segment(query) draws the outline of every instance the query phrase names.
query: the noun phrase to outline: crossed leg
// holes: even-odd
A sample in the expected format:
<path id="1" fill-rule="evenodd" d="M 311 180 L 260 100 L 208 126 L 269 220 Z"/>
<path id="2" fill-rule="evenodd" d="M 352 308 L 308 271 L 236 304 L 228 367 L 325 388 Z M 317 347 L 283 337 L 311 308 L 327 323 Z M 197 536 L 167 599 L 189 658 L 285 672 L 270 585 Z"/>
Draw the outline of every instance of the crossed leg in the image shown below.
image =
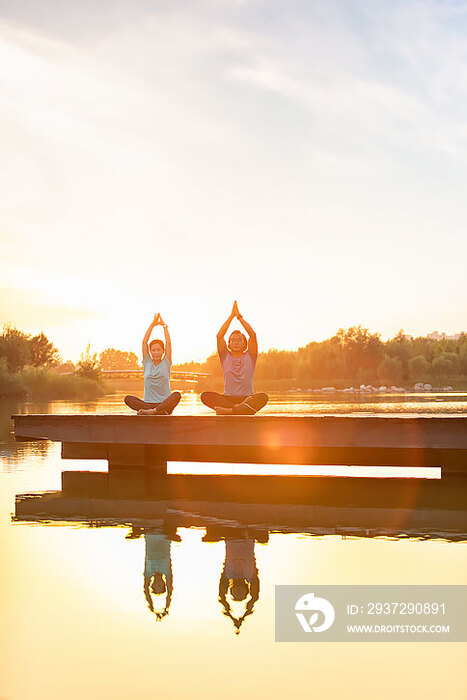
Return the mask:
<path id="1" fill-rule="evenodd" d="M 248 396 L 235 396 L 227 395 L 206 391 L 201 394 L 201 401 L 207 406 L 215 410 L 218 415 L 253 415 L 267 404 L 268 398 L 267 394 L 263 393 L 258 393 Z"/>
<path id="2" fill-rule="evenodd" d="M 181 393 L 175 390 L 170 396 L 160 403 L 153 403 L 145 402 L 135 396 L 127 395 L 124 400 L 129 407 L 138 412 L 138 415 L 170 415 L 181 399 Z"/>
<path id="3" fill-rule="evenodd" d="M 204 391 L 200 397 L 202 402 L 207 406 L 215 410 L 219 407 L 226 408 L 232 408 L 236 403 L 240 403 L 248 397 L 244 396 L 229 396 L 215 392 L 209 391 Z"/>
<path id="4" fill-rule="evenodd" d="M 232 409 L 232 413 L 235 415 L 253 415 L 264 407 L 267 403 L 269 398 L 267 394 L 263 393 L 257 393 L 247 397 L 244 401 L 239 404 L 235 405 Z"/>

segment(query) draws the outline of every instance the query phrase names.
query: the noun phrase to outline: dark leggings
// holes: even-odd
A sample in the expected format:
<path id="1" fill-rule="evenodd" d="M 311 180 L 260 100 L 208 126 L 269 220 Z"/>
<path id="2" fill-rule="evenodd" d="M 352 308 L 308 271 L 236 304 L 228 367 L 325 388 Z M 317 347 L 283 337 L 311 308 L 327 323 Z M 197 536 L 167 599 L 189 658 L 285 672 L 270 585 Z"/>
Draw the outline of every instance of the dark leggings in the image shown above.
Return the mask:
<path id="1" fill-rule="evenodd" d="M 171 415 L 181 398 L 180 392 L 176 391 L 160 403 L 152 403 L 146 402 L 134 396 L 130 395 L 125 396 L 124 400 L 127 406 L 136 411 L 143 409 L 157 409 L 157 413 L 161 413 L 166 412 Z"/>
<path id="2" fill-rule="evenodd" d="M 236 396 L 221 394 L 214 392 L 206 391 L 201 394 L 201 401 L 210 408 L 215 409 L 216 407 L 233 408 L 234 415 L 251 415 L 255 413 L 265 406 L 269 398 L 267 394 L 263 393 L 258 393 L 248 396 Z"/>

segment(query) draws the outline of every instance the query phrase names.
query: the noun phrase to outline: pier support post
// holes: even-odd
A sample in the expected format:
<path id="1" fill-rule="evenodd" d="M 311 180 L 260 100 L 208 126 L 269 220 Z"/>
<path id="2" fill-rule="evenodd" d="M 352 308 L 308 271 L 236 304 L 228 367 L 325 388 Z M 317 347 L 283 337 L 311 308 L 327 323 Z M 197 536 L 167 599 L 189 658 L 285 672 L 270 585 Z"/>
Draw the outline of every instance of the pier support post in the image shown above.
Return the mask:
<path id="1" fill-rule="evenodd" d="M 108 444 L 108 456 L 109 472 L 114 468 L 124 469 L 125 468 L 130 469 L 132 472 L 138 469 L 147 470 L 157 470 L 160 475 L 167 475 L 167 460 L 160 457 L 151 445 L 130 445 Z"/>

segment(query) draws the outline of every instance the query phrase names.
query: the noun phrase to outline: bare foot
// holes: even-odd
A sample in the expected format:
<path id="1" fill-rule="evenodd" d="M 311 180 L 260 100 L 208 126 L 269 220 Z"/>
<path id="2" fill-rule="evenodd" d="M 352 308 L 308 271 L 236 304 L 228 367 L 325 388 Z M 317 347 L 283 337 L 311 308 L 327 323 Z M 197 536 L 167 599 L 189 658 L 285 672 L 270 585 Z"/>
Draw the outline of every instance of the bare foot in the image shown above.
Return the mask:
<path id="1" fill-rule="evenodd" d="M 218 405 L 215 409 L 217 415 L 232 415 L 233 413 L 233 409 L 231 408 L 227 408 L 219 406 Z"/>
<path id="2" fill-rule="evenodd" d="M 154 408 L 150 409 L 140 409 L 137 413 L 137 415 L 149 415 L 153 416 L 158 415 L 169 415 L 167 411 L 159 411 L 159 413 L 157 408 Z"/>
<path id="3" fill-rule="evenodd" d="M 245 401 L 246 402 L 236 405 L 234 411 L 233 411 L 235 415 L 255 415 L 256 411 L 256 410 Z"/>

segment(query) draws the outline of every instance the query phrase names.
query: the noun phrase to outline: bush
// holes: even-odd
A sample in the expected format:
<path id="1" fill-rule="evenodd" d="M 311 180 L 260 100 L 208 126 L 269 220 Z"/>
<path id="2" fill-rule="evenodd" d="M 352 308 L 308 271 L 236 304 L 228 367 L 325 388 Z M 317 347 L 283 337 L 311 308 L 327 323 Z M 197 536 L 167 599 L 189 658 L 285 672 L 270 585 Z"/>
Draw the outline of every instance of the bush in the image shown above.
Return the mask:
<path id="1" fill-rule="evenodd" d="M 73 375 L 59 375 L 47 369 L 38 369 L 32 368 L 20 373 L 9 373 L 6 358 L 0 358 L 0 398 L 43 399 L 79 399 L 86 400 L 98 398 L 106 393 L 107 387 L 105 383 L 99 380 Z"/>
<path id="2" fill-rule="evenodd" d="M 82 377 L 95 380 L 99 380 L 102 376 L 97 353 L 91 354 L 89 343 L 84 353 L 81 354 L 81 358 L 76 367 L 76 374 Z"/>
<path id="3" fill-rule="evenodd" d="M 102 381 L 77 375 L 61 375 L 53 373 L 45 369 L 30 369 L 21 374 L 21 381 L 32 399 L 80 399 L 85 400 L 98 398 L 106 393 L 106 386 Z"/>
<path id="4" fill-rule="evenodd" d="M 15 397 L 15 398 L 27 396 L 28 392 L 27 389 L 17 375 L 9 373 L 7 359 L 4 357 L 0 357 L 0 398 L 6 398 Z"/>

